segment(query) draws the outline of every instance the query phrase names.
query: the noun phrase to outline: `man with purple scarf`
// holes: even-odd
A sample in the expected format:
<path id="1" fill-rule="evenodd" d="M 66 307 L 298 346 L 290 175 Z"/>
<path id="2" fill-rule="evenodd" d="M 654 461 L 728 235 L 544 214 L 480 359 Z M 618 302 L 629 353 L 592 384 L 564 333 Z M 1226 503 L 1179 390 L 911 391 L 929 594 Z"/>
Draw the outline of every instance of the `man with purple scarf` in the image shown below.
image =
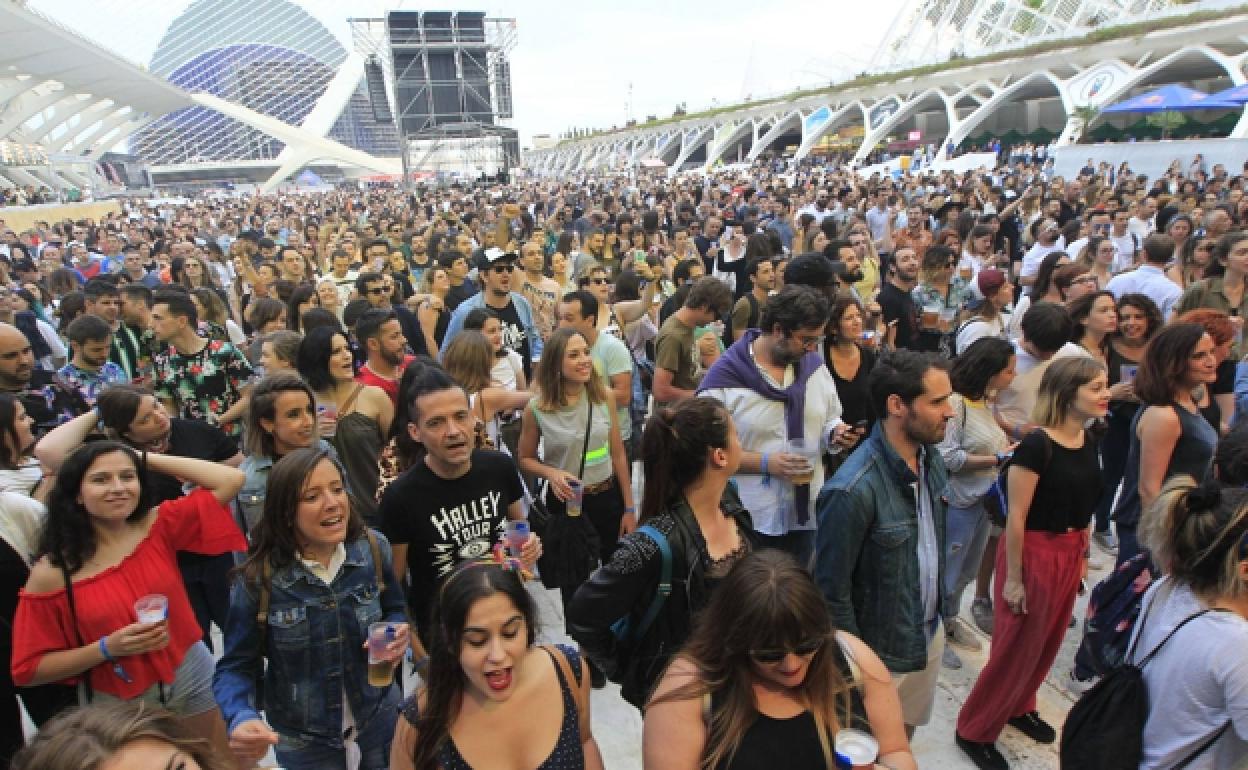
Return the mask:
<path id="1" fill-rule="evenodd" d="M 814 512 L 815 493 L 823 483 L 822 453 L 835 446 L 848 449 L 857 439 L 856 433 L 840 419 L 842 408 L 833 379 L 821 355 L 830 305 L 823 293 L 805 286 L 789 285 L 769 300 L 760 319 L 761 329 L 751 329 L 720 356 L 701 381 L 698 394 L 718 398 L 732 415 L 744 453 L 736 479 L 741 500 L 750 513 L 762 543 L 791 553 L 806 567 L 813 554 L 816 522 Z M 788 441 L 804 438 L 818 453 L 811 459 L 788 450 Z"/>

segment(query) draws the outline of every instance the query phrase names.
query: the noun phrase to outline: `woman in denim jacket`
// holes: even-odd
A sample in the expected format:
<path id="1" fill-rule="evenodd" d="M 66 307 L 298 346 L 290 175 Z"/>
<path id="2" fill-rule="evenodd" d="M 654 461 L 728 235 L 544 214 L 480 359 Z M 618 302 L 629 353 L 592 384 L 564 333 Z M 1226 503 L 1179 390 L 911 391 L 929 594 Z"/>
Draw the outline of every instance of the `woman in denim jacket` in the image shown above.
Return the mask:
<path id="1" fill-rule="evenodd" d="M 409 643 L 404 600 L 393 571 L 390 547 L 382 535 L 367 532 L 360 515 L 351 508 L 340 468 L 322 448 L 302 448 L 288 454 L 272 467 L 263 517 L 253 532 L 253 547 L 233 588 L 225 638 L 225 653 L 217 667 L 214 690 L 228 726 L 232 748 L 240 758 L 254 763 L 273 745 L 280 765 L 291 770 L 343 767 L 351 755 L 360 756 L 359 770 L 382 769 L 387 765 L 400 695 L 393 684 L 380 688 L 369 685 L 365 647 L 370 623 L 393 622 L 397 631 L 387 653 L 397 659 Z M 267 594 L 267 621 L 262 625 L 256 619 Z M 257 680 L 264 670 L 263 703 L 258 699 Z M 270 728 L 258 713 L 264 708 Z"/>
<path id="2" fill-rule="evenodd" d="M 293 372 L 276 372 L 261 379 L 252 389 L 248 413 L 245 419 L 245 442 L 248 452 L 239 467 L 245 473 L 245 480 L 237 498 L 237 519 L 246 534 L 250 535 L 262 518 L 270 473 L 275 463 L 288 453 L 300 448 L 315 446 L 326 451 L 336 463 L 337 454 L 328 442 L 318 437 L 315 394 L 299 375 Z"/>

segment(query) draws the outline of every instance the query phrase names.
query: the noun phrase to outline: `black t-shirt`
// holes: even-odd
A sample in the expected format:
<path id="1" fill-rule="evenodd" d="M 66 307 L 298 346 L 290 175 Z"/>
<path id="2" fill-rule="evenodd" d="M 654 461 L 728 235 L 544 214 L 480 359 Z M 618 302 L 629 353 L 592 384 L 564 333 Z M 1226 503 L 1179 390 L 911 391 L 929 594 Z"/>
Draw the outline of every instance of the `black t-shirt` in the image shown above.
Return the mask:
<path id="1" fill-rule="evenodd" d="M 478 290 L 475 284 L 470 280 L 465 280 L 460 286 L 452 286 L 449 290 L 443 302 L 449 311 L 453 312 L 461 302 L 476 294 Z"/>
<path id="2" fill-rule="evenodd" d="M 513 300 L 509 299 L 506 306 L 502 308 L 491 307 L 500 320 L 502 335 L 502 341 L 503 349 L 514 351 L 521 356 L 526 380 L 531 381 L 531 362 L 530 343 L 525 326 L 520 319 Z"/>
<path id="3" fill-rule="evenodd" d="M 1101 495 L 1102 481 L 1096 439 L 1085 430 L 1083 447 L 1076 449 L 1068 449 L 1053 441 L 1043 429 L 1036 429 L 1024 437 L 1014 452 L 1012 463 L 1038 473 L 1037 487 L 1026 519 L 1026 530 L 1060 533 L 1087 527 Z"/>
<path id="4" fill-rule="evenodd" d="M 902 291 L 890 282 L 885 281 L 882 285 L 877 297 L 885 323 L 897 321 L 896 328 L 895 347 L 915 350 L 919 349 L 919 325 L 914 301 L 909 292 Z"/>
<path id="5" fill-rule="evenodd" d="M 414 465 L 388 487 L 381 500 L 378 515 L 382 523 L 381 529 L 392 544 L 408 546 L 407 565 L 411 575 L 409 601 L 419 622 L 424 622 L 436 588 L 461 563 L 485 556 L 502 536 L 509 506 L 522 497 L 522 488 L 514 461 L 506 454 L 490 450 L 474 450 L 469 473 L 455 479 L 443 479 L 432 472 L 424 462 Z"/>
<path id="6" fill-rule="evenodd" d="M 204 460 L 219 463 L 234 457 L 239 451 L 236 441 L 215 427 L 198 421 L 175 418 L 171 420 L 170 444 L 166 454 L 173 456 Z M 150 475 L 153 505 L 169 500 L 177 499 L 183 495 L 182 483 L 170 476 L 154 472 Z"/>

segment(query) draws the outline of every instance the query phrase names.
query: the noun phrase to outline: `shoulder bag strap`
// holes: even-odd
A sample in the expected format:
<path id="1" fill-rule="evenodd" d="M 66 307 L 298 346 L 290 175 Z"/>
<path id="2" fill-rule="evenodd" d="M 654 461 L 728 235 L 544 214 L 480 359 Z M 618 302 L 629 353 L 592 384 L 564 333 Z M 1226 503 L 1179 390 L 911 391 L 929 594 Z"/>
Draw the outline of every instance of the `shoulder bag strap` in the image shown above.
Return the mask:
<path id="1" fill-rule="evenodd" d="M 380 602 L 380 596 L 385 590 L 384 564 L 379 543 L 371 529 L 366 529 L 365 532 L 369 543 L 373 561 L 377 588 Z"/>
<path id="2" fill-rule="evenodd" d="M 585 460 L 588 449 L 589 440 L 592 429 L 592 419 L 593 405 L 587 388 L 583 393 L 583 397 L 587 406 L 587 420 L 583 446 L 580 456 L 577 479 L 584 483 L 583 477 L 585 465 Z"/>
<path id="3" fill-rule="evenodd" d="M 260 591 L 258 598 L 256 619 L 259 630 L 259 639 L 258 650 L 262 658 L 266 653 L 267 624 L 271 597 L 271 589 L 272 569 L 271 562 L 266 558 L 261 567 L 262 579 L 259 587 Z"/>
<path id="4" fill-rule="evenodd" d="M 637 532 L 643 532 L 654 540 L 658 546 L 661 554 L 661 569 L 660 580 L 655 595 L 641 619 L 633 635 L 633 639 L 640 639 L 652 625 L 665 604 L 672 591 L 673 558 L 670 544 L 666 537 L 652 525 L 646 524 L 638 528 Z"/>
<path id="5" fill-rule="evenodd" d="M 573 688 L 574 698 L 578 712 L 578 726 L 582 744 L 590 738 L 591 732 L 587 714 L 588 703 L 583 694 L 581 676 L 573 672 L 571 664 L 566 655 L 554 645 L 543 645 L 542 649 L 552 658 L 562 673 L 569 687 Z"/>
<path id="6" fill-rule="evenodd" d="M 85 646 L 78 624 L 73 586 L 70 574 L 63 561 L 60 568 L 65 584 L 66 597 L 70 615 L 70 624 L 73 630 L 75 639 L 79 647 Z M 91 670 L 89 669 L 83 673 L 82 678 L 87 703 L 90 704 L 93 700 L 93 691 L 90 681 Z"/>
<path id="7" fill-rule="evenodd" d="M 1179 630 L 1192 621 L 1212 611 L 1206 608 L 1185 618 L 1170 631 L 1163 639 L 1147 656 L 1135 666 L 1141 669 L 1151 661 Z M 1142 623 L 1140 629 L 1140 635 L 1142 635 L 1144 628 Z M 1139 642 L 1139 634 L 1135 640 Z"/>
<path id="8" fill-rule="evenodd" d="M 348 398 L 346 402 L 339 411 L 339 414 L 343 416 L 350 414 L 364 386 L 362 383 L 357 383 Z"/>
<path id="9" fill-rule="evenodd" d="M 1202 755 L 1218 741 L 1231 725 L 1231 721 L 1228 720 L 1224 725 L 1193 752 L 1178 764 L 1174 766 L 1174 770 L 1181 770 L 1187 767 L 1196 759 Z"/>

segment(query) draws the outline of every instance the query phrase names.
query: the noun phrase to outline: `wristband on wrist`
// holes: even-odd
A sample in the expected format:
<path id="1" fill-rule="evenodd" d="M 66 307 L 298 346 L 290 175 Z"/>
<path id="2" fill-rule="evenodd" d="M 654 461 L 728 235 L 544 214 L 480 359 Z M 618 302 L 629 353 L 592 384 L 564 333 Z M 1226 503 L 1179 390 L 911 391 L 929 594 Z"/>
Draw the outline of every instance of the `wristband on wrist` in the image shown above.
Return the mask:
<path id="1" fill-rule="evenodd" d="M 107 637 L 102 635 L 98 642 L 99 649 L 105 660 L 109 662 L 116 663 L 116 659 L 111 655 L 107 647 L 106 641 Z"/>
<path id="2" fill-rule="evenodd" d="M 121 663 L 112 656 L 107 647 L 106 636 L 102 636 L 98 642 L 98 647 L 106 662 L 112 663 L 112 669 L 114 674 L 128 684 L 133 681 L 127 673 Z"/>
<path id="3" fill-rule="evenodd" d="M 762 485 L 767 488 L 770 484 L 770 475 L 768 469 L 768 453 L 763 452 L 761 456 L 760 467 L 760 472 L 762 476 Z"/>
<path id="4" fill-rule="evenodd" d="M 630 514 L 634 513 L 636 512 L 635 507 L 636 506 L 628 506 L 624 508 L 624 512 Z"/>

